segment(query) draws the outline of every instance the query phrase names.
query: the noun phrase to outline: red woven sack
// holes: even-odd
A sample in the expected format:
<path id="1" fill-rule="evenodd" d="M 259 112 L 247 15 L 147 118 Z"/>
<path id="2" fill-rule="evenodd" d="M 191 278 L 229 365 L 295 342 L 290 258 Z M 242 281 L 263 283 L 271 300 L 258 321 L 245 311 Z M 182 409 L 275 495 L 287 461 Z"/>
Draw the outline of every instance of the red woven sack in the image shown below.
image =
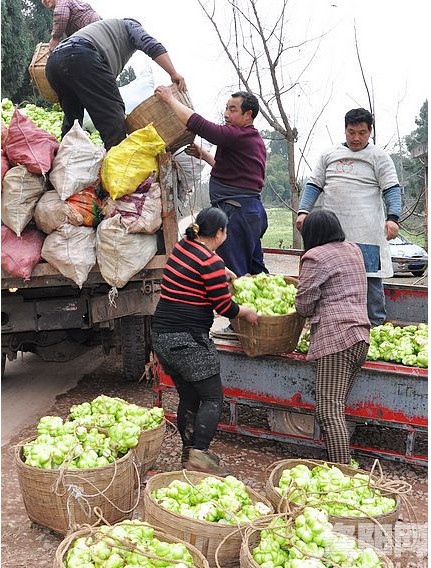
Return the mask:
<path id="1" fill-rule="evenodd" d="M 41 252 L 43 243 L 46 235 L 40 231 L 34 228 L 26 228 L 20 238 L 10 229 L 4 225 L 1 228 L 1 267 L 5 270 L 12 276 L 29 280 L 35 267 L 41 259 Z"/>
<path id="2" fill-rule="evenodd" d="M 24 165 L 30 173 L 44 175 L 51 169 L 53 160 L 59 147 L 59 143 L 56 138 L 44 130 L 36 126 L 31 120 L 15 109 L 8 130 L 8 134 L 5 143 L 5 150 L 10 163 L 16 165 Z"/>

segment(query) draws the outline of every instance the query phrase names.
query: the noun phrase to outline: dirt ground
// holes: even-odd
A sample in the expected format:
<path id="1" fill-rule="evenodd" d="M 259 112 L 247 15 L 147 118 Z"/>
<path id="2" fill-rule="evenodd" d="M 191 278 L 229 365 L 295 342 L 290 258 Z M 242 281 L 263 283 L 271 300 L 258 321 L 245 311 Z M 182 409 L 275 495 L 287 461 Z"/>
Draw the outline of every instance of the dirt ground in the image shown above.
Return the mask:
<path id="1" fill-rule="evenodd" d="M 2 449 L 2 567 L 7 568 L 43 568 L 52 566 L 55 552 L 62 538 L 49 530 L 31 523 L 27 516 L 20 491 L 14 457 L 14 445 L 34 435 L 34 426 L 24 429 Z M 427 514 L 428 507 L 427 488 L 427 472 L 425 468 L 388 462 L 382 462 L 384 474 L 395 480 L 406 481 L 412 485 L 412 491 L 408 498 L 408 503 L 403 503 L 399 520 L 396 525 L 396 534 L 403 552 L 399 548 L 394 559 L 394 568 L 424 568 L 427 564 L 426 556 Z M 258 492 L 264 494 L 266 481 L 272 464 L 278 460 L 296 457 L 322 458 L 308 449 L 283 443 L 222 433 L 217 433 L 213 448 L 221 457 L 232 473 Z M 153 406 L 153 395 L 151 387 L 145 384 L 126 383 L 122 381 L 120 362 L 113 356 L 106 358 L 102 366 L 84 377 L 75 388 L 58 396 L 55 403 L 46 413 L 66 417 L 70 405 L 92 399 L 101 394 L 120 397 L 145 406 Z M 163 446 L 153 472 L 173 471 L 181 468 L 179 435 L 170 427 L 167 432 Z M 165 404 L 173 410 L 176 404 L 176 395 L 169 395 Z M 368 458 L 361 460 L 361 467 L 370 470 L 373 460 Z M 140 504 L 134 514 L 135 518 L 142 518 L 142 508 Z"/>

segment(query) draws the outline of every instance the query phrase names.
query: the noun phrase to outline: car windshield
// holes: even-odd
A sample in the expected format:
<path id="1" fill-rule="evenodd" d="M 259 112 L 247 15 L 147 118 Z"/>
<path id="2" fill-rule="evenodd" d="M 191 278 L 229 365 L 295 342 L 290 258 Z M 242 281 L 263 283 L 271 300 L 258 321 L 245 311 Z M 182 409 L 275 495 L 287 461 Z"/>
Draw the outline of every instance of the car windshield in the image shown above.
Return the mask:
<path id="1" fill-rule="evenodd" d="M 412 244 L 407 239 L 400 235 L 395 238 L 390 240 L 390 244 L 397 245 L 403 245 Z"/>

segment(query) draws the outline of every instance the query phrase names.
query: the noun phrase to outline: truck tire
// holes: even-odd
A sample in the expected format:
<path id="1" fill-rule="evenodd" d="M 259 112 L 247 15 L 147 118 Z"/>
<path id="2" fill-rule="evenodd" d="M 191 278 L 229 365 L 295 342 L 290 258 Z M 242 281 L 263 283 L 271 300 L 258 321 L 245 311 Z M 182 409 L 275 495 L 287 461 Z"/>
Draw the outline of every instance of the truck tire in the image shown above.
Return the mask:
<path id="1" fill-rule="evenodd" d="M 145 371 L 145 365 L 150 361 L 151 341 L 151 316 L 140 316 L 128 316 L 121 318 L 121 346 L 123 366 L 123 374 L 126 381 L 138 381 L 143 375 Z"/>

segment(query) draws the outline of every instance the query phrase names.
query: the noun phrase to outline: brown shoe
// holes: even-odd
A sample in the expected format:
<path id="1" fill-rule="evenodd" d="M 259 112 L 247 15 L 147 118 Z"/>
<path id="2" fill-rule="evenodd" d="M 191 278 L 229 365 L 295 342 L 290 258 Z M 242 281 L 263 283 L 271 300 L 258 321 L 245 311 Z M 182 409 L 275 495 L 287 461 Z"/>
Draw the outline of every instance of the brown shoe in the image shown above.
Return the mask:
<path id="1" fill-rule="evenodd" d="M 183 446 L 182 450 L 181 459 L 181 463 L 184 468 L 186 466 L 185 465 L 188 461 L 189 457 L 189 453 L 191 448 L 190 446 Z M 221 461 L 219 456 L 215 453 L 210 450 L 206 450 L 206 453 L 219 465 Z"/>
<path id="2" fill-rule="evenodd" d="M 207 473 L 224 477 L 232 474 L 218 463 L 211 453 L 207 450 L 200 450 L 190 447 L 188 460 L 183 465 L 184 468 L 190 471 L 195 471 Z"/>

